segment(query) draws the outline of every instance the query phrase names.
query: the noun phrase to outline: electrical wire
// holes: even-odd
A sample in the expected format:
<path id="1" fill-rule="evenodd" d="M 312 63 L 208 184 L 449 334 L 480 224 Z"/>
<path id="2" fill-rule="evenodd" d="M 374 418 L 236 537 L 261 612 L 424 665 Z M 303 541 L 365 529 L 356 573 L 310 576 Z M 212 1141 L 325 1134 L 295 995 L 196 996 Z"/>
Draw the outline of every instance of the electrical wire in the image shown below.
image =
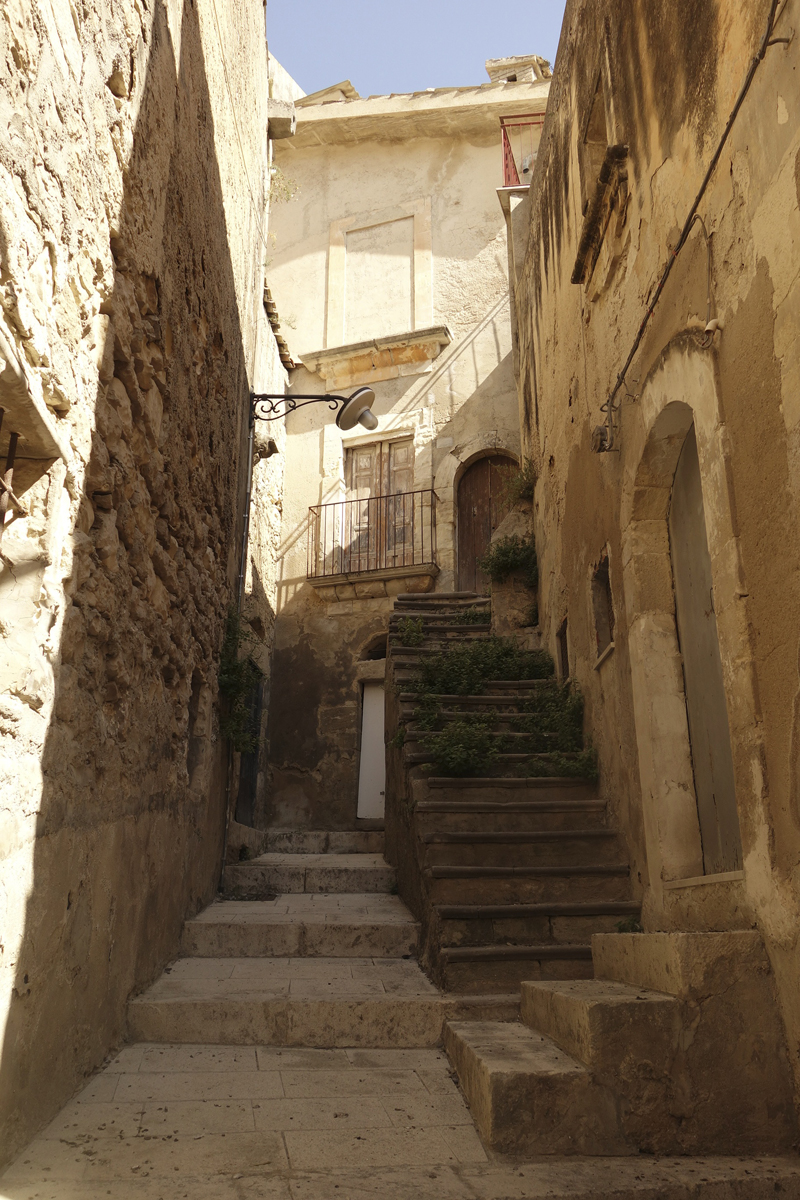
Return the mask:
<path id="1" fill-rule="evenodd" d="M 724 130 L 685 222 L 679 238 L 662 273 L 651 302 L 649 303 L 636 335 L 632 348 L 601 411 L 606 413 L 606 424 L 608 436 L 604 449 L 609 451 L 613 446 L 614 437 L 613 418 L 615 410 L 614 401 L 625 379 L 626 375 L 639 348 L 648 324 L 681 249 L 685 244 L 698 213 L 698 209 L 720 158 L 736 119 L 749 90 L 759 66 L 765 57 L 768 47 L 778 41 L 788 43 L 789 38 L 770 40 L 776 24 L 786 5 L 785 1 L 776 17 L 779 0 L 771 0 L 769 16 L 766 29 L 758 50 L 752 60 L 743 85 L 736 100 Z"/>

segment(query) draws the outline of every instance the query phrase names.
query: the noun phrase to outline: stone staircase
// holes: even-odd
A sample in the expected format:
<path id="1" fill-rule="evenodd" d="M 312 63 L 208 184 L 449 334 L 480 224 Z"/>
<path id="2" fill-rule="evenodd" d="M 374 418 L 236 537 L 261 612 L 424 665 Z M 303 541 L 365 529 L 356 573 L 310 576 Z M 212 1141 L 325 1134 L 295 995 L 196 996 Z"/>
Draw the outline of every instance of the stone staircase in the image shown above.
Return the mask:
<path id="1" fill-rule="evenodd" d="M 420 927 L 396 893 L 395 873 L 381 856 L 382 833 L 286 833 L 272 831 L 264 855 L 225 867 L 225 896 L 185 923 L 181 958 L 166 969 L 160 979 L 129 1004 L 129 1035 L 132 1040 L 160 1043 L 267 1045 L 314 1047 L 425 1048 L 440 1044 L 445 1020 L 512 1019 L 519 1009 L 517 996 L 446 996 L 428 979 L 415 960 Z"/>
<path id="2" fill-rule="evenodd" d="M 388 754 L 387 820 L 403 893 L 422 922 L 422 962 L 445 989 L 460 992 L 518 991 L 522 980 L 592 977 L 591 934 L 612 931 L 620 920 L 639 916 L 639 904 L 631 898 L 627 854 L 618 833 L 607 824 L 605 806 L 593 781 L 577 778 L 511 776 L 540 755 L 523 750 L 497 754 L 498 778 L 446 778 L 428 774 L 422 731 L 414 726 L 418 696 L 404 689 L 425 657 L 451 646 L 488 638 L 490 623 L 462 625 L 453 619 L 468 609 L 488 611 L 486 598 L 463 593 L 397 597 L 390 627 L 395 638 L 389 649 L 389 729 L 405 724 L 405 743 Z M 542 680 L 488 682 L 481 694 L 437 696 L 443 721 L 449 723 L 468 713 L 492 713 L 495 738 L 526 739 L 512 727 Z M 419 646 L 402 646 L 396 640 L 402 617 L 421 623 L 424 639 Z"/>
<path id="3" fill-rule="evenodd" d="M 444 1042 L 483 1138 L 493 1149 L 515 1154 L 759 1154 L 792 1149 L 796 1136 L 790 1069 L 767 956 L 757 933 L 743 933 L 598 935 L 592 940 L 597 979 L 522 983 L 521 1024 L 484 1021 L 447 1023 Z"/>

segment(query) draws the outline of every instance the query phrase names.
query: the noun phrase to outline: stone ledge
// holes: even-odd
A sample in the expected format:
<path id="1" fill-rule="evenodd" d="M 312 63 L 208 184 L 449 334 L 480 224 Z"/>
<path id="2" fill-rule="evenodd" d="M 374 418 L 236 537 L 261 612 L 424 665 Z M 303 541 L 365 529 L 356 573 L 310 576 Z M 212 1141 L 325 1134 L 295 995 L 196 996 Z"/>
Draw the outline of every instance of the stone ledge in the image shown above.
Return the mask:
<path id="1" fill-rule="evenodd" d="M 315 589 L 322 600 L 335 601 L 389 597 L 411 592 L 426 593 L 433 590 L 434 581 L 439 572 L 439 567 L 434 564 L 411 565 L 367 572 L 353 573 L 308 578 L 307 582 Z"/>
<path id="2" fill-rule="evenodd" d="M 311 372 L 318 373 L 325 382 L 327 390 L 360 384 L 369 384 L 424 371 L 453 339 L 453 335 L 445 324 L 322 350 L 300 356 L 302 363 Z"/>

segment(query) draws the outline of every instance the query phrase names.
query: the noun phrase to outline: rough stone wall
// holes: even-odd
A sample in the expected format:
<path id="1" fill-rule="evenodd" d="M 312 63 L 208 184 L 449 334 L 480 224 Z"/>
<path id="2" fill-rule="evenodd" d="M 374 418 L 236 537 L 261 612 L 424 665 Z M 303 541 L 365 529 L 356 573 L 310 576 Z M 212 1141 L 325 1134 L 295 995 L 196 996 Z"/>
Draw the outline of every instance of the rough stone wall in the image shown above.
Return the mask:
<path id="1" fill-rule="evenodd" d="M 199 0 L 114 3 L 8 0 L 0 16 L 0 327 L 25 371 L 30 392 L 47 407 L 66 453 L 37 479 L 19 477 L 27 516 L 9 521 L 2 544 L 0 632 L 0 861 L 0 1157 L 10 1156 L 66 1099 L 124 1033 L 126 997 L 149 983 L 176 949 L 182 920 L 211 898 L 216 888 L 223 840 L 226 753 L 218 734 L 216 668 L 225 612 L 235 592 L 239 564 L 248 388 L 273 388 L 283 377 L 261 304 L 265 255 L 267 57 L 261 7 Z M 263 482 L 266 504 L 275 502 L 280 481 L 275 470 Z M 269 567 L 257 562 L 263 592 L 269 597 Z"/>
<path id="2" fill-rule="evenodd" d="M 767 50 L 699 210 L 711 238 L 711 307 L 722 328 L 710 344 L 705 338 L 707 261 L 704 231 L 696 224 L 682 249 L 621 392 L 618 441 L 612 453 L 592 454 L 591 435 L 684 223 L 768 23 L 770 0 L 682 6 L 647 0 L 569 0 L 532 193 L 528 254 L 516 293 L 526 445 L 539 466 L 535 521 L 541 573 L 540 613 L 549 649 L 566 615 L 573 671 L 586 695 L 588 725 L 599 751 L 602 785 L 616 818 L 627 831 L 647 929 L 732 929 L 758 925 L 770 950 L 796 1073 L 800 1064 L 800 983 L 797 954 L 800 914 L 795 865 L 800 847 L 800 801 L 797 765 L 800 628 L 798 523 L 800 366 L 796 351 L 800 263 L 800 133 L 790 114 L 797 106 L 796 50 L 779 43 Z M 676 832 L 670 803 L 693 802 L 675 627 L 666 521 L 671 475 L 685 427 L 675 423 L 682 411 L 693 414 L 698 440 L 744 859 L 744 872 L 717 882 L 681 885 L 691 831 Z M 580 154 L 599 78 L 608 144 L 627 145 L 627 206 L 622 198 L 602 233 L 599 257 L 588 285 L 570 283 L 583 226 Z M 598 667 L 591 599 L 591 572 L 608 552 L 616 622 L 614 652 Z M 798 0 L 787 0 L 774 36 L 787 37 L 800 19 Z"/>

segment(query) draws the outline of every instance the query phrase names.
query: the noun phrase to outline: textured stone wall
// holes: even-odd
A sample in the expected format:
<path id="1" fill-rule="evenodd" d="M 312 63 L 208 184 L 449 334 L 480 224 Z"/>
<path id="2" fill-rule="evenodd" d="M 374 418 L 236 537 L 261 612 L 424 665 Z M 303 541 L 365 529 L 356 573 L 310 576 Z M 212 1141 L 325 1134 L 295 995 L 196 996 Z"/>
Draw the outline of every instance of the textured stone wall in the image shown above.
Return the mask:
<path id="1" fill-rule="evenodd" d="M 0 1156 L 10 1155 L 60 1105 L 124 1034 L 127 995 L 147 984 L 176 950 L 180 924 L 215 892 L 222 851 L 227 754 L 218 734 L 217 662 L 225 613 L 236 592 L 241 543 L 248 390 L 281 387 L 283 376 L 261 303 L 266 250 L 267 62 L 262 6 L 198 0 L 116 1 L 8 0 L 0 17 L 0 329 L 65 451 L 61 458 L 18 475 L 25 511 L 5 528 L 0 573 Z M 261 533 L 251 549 L 249 614 L 269 633 L 272 510 L 280 499 L 281 472 L 273 463 L 255 469 L 264 500 Z"/>
<path id="2" fill-rule="evenodd" d="M 800 420 L 797 352 L 800 134 L 789 114 L 797 103 L 796 52 L 781 42 L 768 48 L 699 207 L 711 244 L 697 223 L 680 252 L 618 398 L 618 435 L 613 453 L 592 454 L 592 433 L 674 249 L 767 25 L 770 0 L 683 6 L 646 1 L 569 0 L 534 182 L 527 254 L 516 291 L 526 447 L 540 466 L 534 516 L 541 571 L 540 613 L 549 649 L 567 616 L 572 671 L 585 692 L 589 727 L 599 751 L 601 779 L 613 816 L 627 832 L 647 930 L 726 930 L 759 926 L 773 963 L 796 1072 L 800 1032 L 797 943 L 800 926 L 796 865 L 800 842 L 800 800 L 797 765 L 800 626 L 798 523 Z M 677 454 L 692 419 L 696 428 L 724 680 L 743 850 L 743 871 L 699 880 L 690 860 L 698 828 L 673 596 L 667 518 Z M 585 131 L 604 122 L 607 145 L 625 146 L 627 179 L 597 230 L 597 263 L 585 286 L 571 282 L 585 228 L 583 200 L 595 194 L 581 145 Z M 616 621 L 614 652 L 598 662 L 591 593 L 592 573 L 607 553 Z M 798 0 L 787 0 L 774 35 L 788 38 L 800 17 Z M 704 337 L 708 300 L 721 328 L 712 340 Z M 600 80 L 598 121 L 588 119 Z"/>

